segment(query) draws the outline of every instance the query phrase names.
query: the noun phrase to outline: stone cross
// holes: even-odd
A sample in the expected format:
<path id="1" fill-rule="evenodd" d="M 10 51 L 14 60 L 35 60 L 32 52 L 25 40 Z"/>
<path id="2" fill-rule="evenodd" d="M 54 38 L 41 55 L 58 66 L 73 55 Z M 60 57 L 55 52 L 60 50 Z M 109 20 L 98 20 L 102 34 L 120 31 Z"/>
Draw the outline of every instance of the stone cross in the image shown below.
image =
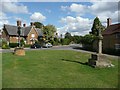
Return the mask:
<path id="1" fill-rule="evenodd" d="M 19 46 L 20 48 L 20 40 L 21 28 L 22 27 L 18 26 L 18 32 L 17 30 L 18 36 L 18 40 Z"/>
<path id="2" fill-rule="evenodd" d="M 103 28 L 98 27 L 98 54 L 102 54 L 102 43 L 103 37 L 101 33 L 101 29 Z"/>

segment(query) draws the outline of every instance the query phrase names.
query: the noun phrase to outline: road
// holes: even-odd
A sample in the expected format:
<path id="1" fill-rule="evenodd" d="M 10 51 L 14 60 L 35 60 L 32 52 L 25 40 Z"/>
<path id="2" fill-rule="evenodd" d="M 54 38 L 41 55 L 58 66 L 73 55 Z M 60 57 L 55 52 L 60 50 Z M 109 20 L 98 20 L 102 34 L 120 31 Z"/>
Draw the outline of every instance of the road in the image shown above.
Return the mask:
<path id="1" fill-rule="evenodd" d="M 93 54 L 95 54 L 95 52 L 86 51 L 81 49 L 79 49 L 83 46 L 76 44 L 72 44 L 70 45 L 58 46 L 54 46 L 51 48 L 45 48 L 35 49 L 25 48 L 26 51 L 33 50 L 71 50 L 81 52 Z M 12 49 L 0 49 L 0 53 L 14 52 L 14 51 L 13 47 Z M 112 55 L 104 54 L 105 55 L 109 57 L 118 58 L 120 57 Z"/>
<path id="2" fill-rule="evenodd" d="M 72 50 L 72 45 L 68 45 L 64 46 L 54 46 L 51 48 L 44 48 L 36 49 L 24 48 L 26 51 L 33 50 Z M 14 48 L 10 48 L 12 49 L 0 49 L 0 53 L 2 53 L 13 52 L 14 50 Z"/>

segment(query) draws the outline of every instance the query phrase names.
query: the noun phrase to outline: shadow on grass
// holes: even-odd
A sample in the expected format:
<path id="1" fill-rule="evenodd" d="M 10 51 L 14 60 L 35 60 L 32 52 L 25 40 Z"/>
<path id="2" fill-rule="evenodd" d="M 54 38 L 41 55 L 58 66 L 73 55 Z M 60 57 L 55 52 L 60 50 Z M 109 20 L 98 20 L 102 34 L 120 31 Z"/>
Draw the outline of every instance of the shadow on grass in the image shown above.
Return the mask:
<path id="1" fill-rule="evenodd" d="M 86 62 L 82 63 L 84 62 L 76 61 L 74 61 L 65 59 L 61 59 L 62 61 L 66 61 L 76 63 L 83 65 L 87 65 L 88 67 L 88 63 Z"/>
<path id="2" fill-rule="evenodd" d="M 73 49 L 82 50 L 94 52 L 97 52 L 91 48 L 87 48 L 79 47 L 72 47 Z"/>

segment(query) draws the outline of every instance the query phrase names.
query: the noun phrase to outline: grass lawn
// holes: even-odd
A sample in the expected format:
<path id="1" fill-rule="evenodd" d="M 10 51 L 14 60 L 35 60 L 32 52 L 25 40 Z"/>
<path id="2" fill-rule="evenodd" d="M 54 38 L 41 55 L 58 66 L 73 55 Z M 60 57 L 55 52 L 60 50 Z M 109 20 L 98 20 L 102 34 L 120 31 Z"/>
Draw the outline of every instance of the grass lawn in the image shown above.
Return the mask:
<path id="1" fill-rule="evenodd" d="M 114 88 L 118 86 L 118 60 L 112 59 L 114 58 L 109 58 L 115 66 L 114 68 L 98 69 L 100 68 L 93 68 L 89 66 L 82 64 L 85 63 L 87 61 L 90 56 L 90 54 L 83 53 L 74 51 L 66 50 L 39 50 L 41 51 L 35 50 L 37 51 L 26 51 L 26 56 L 20 57 L 22 56 L 16 56 L 11 53 L 4 53 L 2 54 L 3 72 L 3 88 Z"/>
<path id="2" fill-rule="evenodd" d="M 0 89 L 2 89 L 2 54 L 0 52 Z"/>

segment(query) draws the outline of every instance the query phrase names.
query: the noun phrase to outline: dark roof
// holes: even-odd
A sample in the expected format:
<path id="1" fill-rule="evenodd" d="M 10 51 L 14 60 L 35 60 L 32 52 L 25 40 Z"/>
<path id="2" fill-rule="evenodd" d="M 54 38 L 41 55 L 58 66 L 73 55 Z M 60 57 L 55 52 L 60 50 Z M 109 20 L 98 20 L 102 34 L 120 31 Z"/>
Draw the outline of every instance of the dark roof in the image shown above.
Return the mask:
<path id="1" fill-rule="evenodd" d="M 16 35 L 17 36 L 18 35 L 17 30 L 18 32 L 18 27 L 17 26 L 7 25 L 5 23 L 4 27 L 7 31 L 9 35 Z M 21 27 L 21 36 L 27 36 L 30 31 L 32 27 L 33 26 L 28 26 L 26 27 Z M 37 28 L 36 27 L 36 32 L 37 30 L 38 34 L 42 34 L 41 31 L 41 29 Z"/>
<path id="2" fill-rule="evenodd" d="M 39 36 L 43 36 L 43 33 L 41 29 L 37 28 L 36 29 L 36 30 L 39 34 Z"/>
<path id="3" fill-rule="evenodd" d="M 103 31 L 102 35 L 108 35 L 120 32 L 120 23 L 116 24 L 115 24 L 108 26 L 110 27 L 107 27 L 105 31 Z"/>

